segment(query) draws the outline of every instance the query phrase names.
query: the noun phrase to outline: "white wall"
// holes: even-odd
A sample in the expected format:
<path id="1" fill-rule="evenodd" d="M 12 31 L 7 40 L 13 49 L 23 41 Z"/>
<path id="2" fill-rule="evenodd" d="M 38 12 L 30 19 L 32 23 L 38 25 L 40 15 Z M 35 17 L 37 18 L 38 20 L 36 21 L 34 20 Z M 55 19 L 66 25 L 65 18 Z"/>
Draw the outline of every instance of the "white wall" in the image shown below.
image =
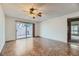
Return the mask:
<path id="1" fill-rule="evenodd" d="M 40 23 L 40 36 L 46 38 L 53 39 L 51 40 L 56 40 L 64 42 L 67 42 L 67 18 L 76 17 L 78 17 L 79 16 L 79 12 L 74 12 L 76 13 L 73 13 L 66 15 L 54 18 L 46 20 Z"/>
<path id="2" fill-rule="evenodd" d="M 5 43 L 5 18 L 1 5 L 0 6 L 0 53 Z"/>
<path id="3" fill-rule="evenodd" d="M 6 16 L 5 19 L 6 17 L 6 41 L 15 40 L 16 40 L 16 34 L 15 36 L 16 32 L 16 26 L 15 28 L 16 23 L 15 20 L 26 22 L 28 22 L 35 23 L 35 29 L 36 33 L 35 31 L 35 36 L 37 36 L 39 32 L 38 29 L 38 23 L 36 23 L 37 22 L 27 20 L 15 18 L 13 17 Z"/>
<path id="4" fill-rule="evenodd" d="M 38 21 L 35 26 L 35 36 L 39 36 L 40 32 L 40 23 Z"/>
<path id="5" fill-rule="evenodd" d="M 6 36 L 6 41 L 13 40 L 15 40 L 15 20 L 11 18 L 7 17 L 4 18 L 6 18 L 5 22 L 6 26 L 5 24 L 6 29 L 5 31 L 6 33 L 5 32 Z"/>

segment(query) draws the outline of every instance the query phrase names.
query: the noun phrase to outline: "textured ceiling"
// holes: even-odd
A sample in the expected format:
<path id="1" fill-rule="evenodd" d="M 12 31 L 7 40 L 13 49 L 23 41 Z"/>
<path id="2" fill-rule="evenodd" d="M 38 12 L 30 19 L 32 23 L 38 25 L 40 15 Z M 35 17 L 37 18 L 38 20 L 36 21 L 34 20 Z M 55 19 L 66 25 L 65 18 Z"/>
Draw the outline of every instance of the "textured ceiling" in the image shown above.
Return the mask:
<path id="1" fill-rule="evenodd" d="M 44 3 L 32 4 L 28 3 L 24 4 L 18 4 L 20 3 L 14 4 L 8 3 L 10 4 L 6 3 L 8 4 L 2 4 L 4 11 L 7 16 L 15 17 L 25 19 L 37 21 L 40 21 L 53 18 L 55 17 L 62 16 L 66 14 L 72 13 L 73 12 L 77 12 L 79 9 L 79 4 L 73 3 Z M 29 16 L 28 12 L 29 8 L 31 8 L 32 7 L 36 8 L 43 13 L 43 16 L 41 17 L 36 17 L 36 19 L 34 19 L 30 16 Z M 23 11 L 26 10 L 26 12 Z"/>

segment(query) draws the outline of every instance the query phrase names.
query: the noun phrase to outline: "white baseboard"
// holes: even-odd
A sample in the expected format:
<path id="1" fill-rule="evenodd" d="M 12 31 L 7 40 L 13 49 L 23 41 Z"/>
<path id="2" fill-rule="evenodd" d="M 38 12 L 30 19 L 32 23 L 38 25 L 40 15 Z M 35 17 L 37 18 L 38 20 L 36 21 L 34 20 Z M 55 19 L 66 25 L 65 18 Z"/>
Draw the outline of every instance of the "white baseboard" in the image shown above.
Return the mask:
<path id="1" fill-rule="evenodd" d="M 56 40 L 54 39 L 44 37 L 40 36 L 40 37 L 45 38 L 51 40 L 59 41 L 65 43 L 67 43 L 67 41 Z"/>
<path id="2" fill-rule="evenodd" d="M 4 41 L 3 45 L 0 46 L 0 53 L 1 53 L 5 44 L 5 43 Z"/>

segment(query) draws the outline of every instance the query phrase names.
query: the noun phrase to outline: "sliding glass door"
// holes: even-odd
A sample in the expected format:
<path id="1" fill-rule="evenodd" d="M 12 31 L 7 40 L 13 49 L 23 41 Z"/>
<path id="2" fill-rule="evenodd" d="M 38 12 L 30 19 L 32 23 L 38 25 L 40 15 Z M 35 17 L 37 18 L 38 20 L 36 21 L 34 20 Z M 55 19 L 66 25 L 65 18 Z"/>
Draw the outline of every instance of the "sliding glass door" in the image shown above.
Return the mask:
<path id="1" fill-rule="evenodd" d="M 32 35 L 33 33 L 33 24 L 29 23 L 20 22 L 16 22 L 16 35 L 17 39 L 26 38 L 34 36 Z"/>

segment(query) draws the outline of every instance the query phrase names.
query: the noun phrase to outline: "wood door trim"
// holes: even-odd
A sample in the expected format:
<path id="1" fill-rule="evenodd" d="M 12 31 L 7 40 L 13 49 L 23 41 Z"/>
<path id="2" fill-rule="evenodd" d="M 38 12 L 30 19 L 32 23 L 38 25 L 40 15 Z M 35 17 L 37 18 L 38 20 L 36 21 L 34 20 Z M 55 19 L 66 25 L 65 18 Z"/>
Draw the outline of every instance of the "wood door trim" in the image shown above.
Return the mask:
<path id="1" fill-rule="evenodd" d="M 67 41 L 68 43 L 71 42 L 71 19 L 69 17 L 67 20 L 67 29 L 68 27 L 67 32 Z"/>
<path id="2" fill-rule="evenodd" d="M 33 22 L 33 37 L 35 37 L 35 24 Z"/>

